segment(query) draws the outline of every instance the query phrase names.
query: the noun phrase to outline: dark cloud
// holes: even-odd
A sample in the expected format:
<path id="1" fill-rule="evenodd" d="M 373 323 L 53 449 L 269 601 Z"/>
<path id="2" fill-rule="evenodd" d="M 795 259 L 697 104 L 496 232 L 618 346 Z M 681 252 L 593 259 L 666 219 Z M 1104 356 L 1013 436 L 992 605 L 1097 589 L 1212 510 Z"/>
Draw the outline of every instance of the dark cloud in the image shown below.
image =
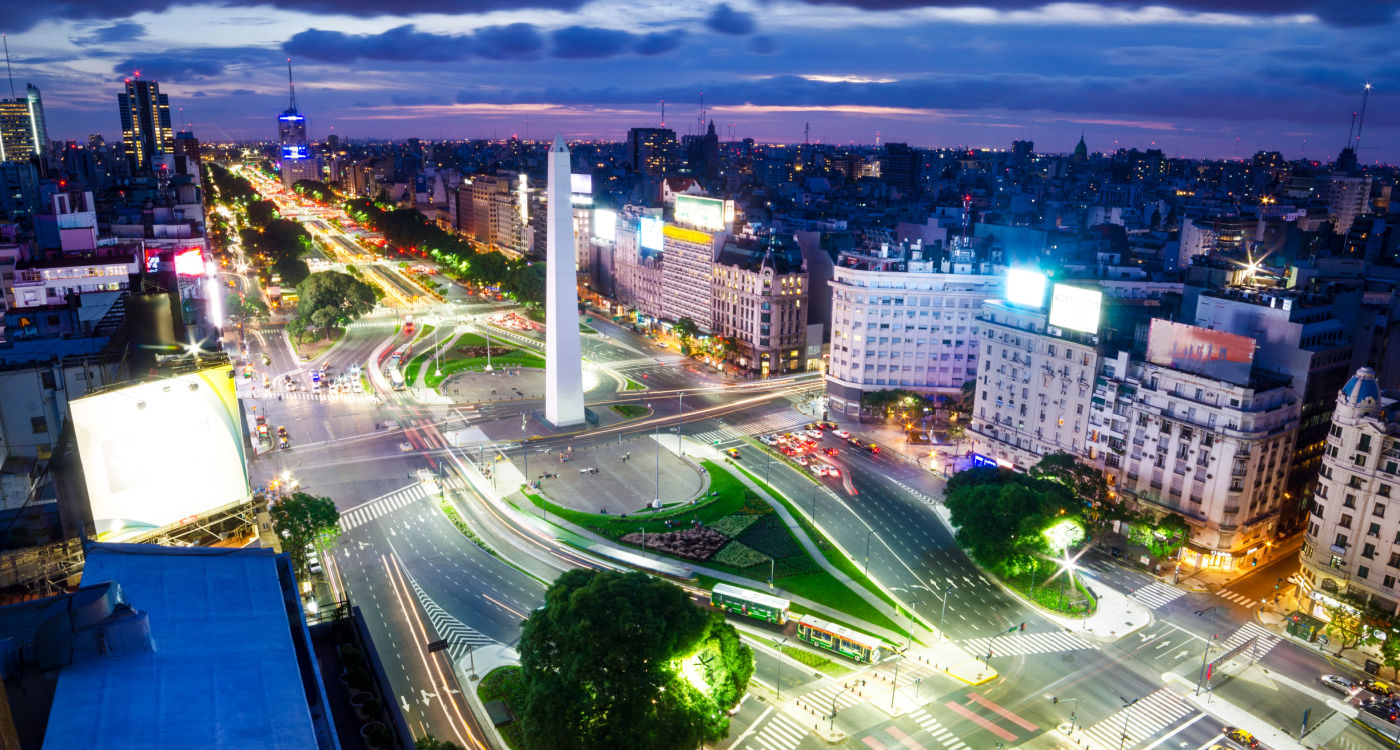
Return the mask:
<path id="1" fill-rule="evenodd" d="M 473 34 L 478 55 L 488 58 L 517 60 L 532 59 L 544 48 L 544 36 L 530 23 L 516 23 L 503 26 L 492 26 L 479 29 Z"/>
<path id="2" fill-rule="evenodd" d="M 142 77 L 161 81 L 182 82 L 194 79 L 212 78 L 224 74 L 227 65 L 219 60 L 200 57 L 187 57 L 172 55 L 150 55 L 124 60 L 116 64 L 112 70 L 119 75 L 130 75 L 139 71 Z"/>
<path id="3" fill-rule="evenodd" d="M 380 34 L 350 34 L 313 28 L 297 33 L 283 44 L 283 51 L 292 56 L 329 62 L 346 63 L 359 59 L 406 62 L 448 62 L 466 59 L 471 53 L 471 37 L 466 35 L 448 35 L 419 32 L 411 23 L 390 29 Z"/>
<path id="4" fill-rule="evenodd" d="M 207 97 L 207 93 L 202 90 L 197 90 L 190 95 L 193 97 Z"/>
<path id="5" fill-rule="evenodd" d="M 684 30 L 676 29 L 665 32 L 655 32 L 644 35 L 635 43 L 634 50 L 639 54 L 648 56 L 661 54 L 672 50 L 679 46 L 685 35 Z"/>
<path id="6" fill-rule="evenodd" d="M 145 36 L 146 28 L 143 24 L 129 21 L 119 21 L 109 25 L 90 30 L 86 35 L 80 37 L 70 38 L 70 42 L 78 46 L 89 46 L 107 43 L 113 43 L 137 40 Z"/>
<path id="7" fill-rule="evenodd" d="M 555 31 L 551 36 L 553 56 L 565 59 L 592 59 L 610 57 L 629 52 L 635 42 L 636 36 L 626 31 L 578 26 L 570 26 Z"/>
<path id="8" fill-rule="evenodd" d="M 244 96 L 255 95 L 256 93 L 254 90 L 241 88 L 239 89 L 230 90 L 229 94 L 235 96 Z"/>
<path id="9" fill-rule="evenodd" d="M 390 95 L 390 102 L 395 105 L 402 106 L 440 105 L 446 103 L 442 97 L 430 95 L 400 94 Z"/>
<path id="10" fill-rule="evenodd" d="M 735 10 L 727 3 L 720 3 L 705 20 L 705 25 L 712 30 L 719 33 L 733 35 L 746 35 L 752 33 L 756 27 L 756 22 L 753 14 Z"/>
<path id="11" fill-rule="evenodd" d="M 1336 2 L 1332 0 L 1177 0 L 1173 2 L 1145 2 L 1129 0 L 1102 0 L 1090 4 L 1121 9 L 1136 9 L 1146 7 L 1168 7 L 1190 12 L 1239 14 L 1264 17 L 1303 14 L 1315 15 L 1330 26 L 1355 27 L 1393 23 L 1400 8 L 1400 0 L 1363 0 L 1359 2 Z M 844 6 L 867 10 L 902 10 L 916 8 L 942 8 L 985 7 L 1003 11 L 1024 10 L 1043 7 L 1049 3 L 1038 0 L 996 0 L 992 2 L 978 2 L 974 0 L 803 0 L 811 4 Z"/>
<path id="12" fill-rule="evenodd" d="M 750 51 L 756 54 L 768 55 L 777 53 L 779 51 L 777 43 L 771 36 L 763 35 L 758 35 L 751 38 L 749 42 L 749 47 Z"/>

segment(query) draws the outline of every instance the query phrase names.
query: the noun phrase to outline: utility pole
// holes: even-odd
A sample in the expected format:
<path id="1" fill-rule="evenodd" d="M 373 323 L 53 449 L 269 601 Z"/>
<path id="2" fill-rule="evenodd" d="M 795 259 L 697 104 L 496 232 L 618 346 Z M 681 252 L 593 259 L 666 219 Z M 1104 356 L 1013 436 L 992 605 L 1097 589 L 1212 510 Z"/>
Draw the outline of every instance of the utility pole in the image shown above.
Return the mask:
<path id="1" fill-rule="evenodd" d="M 1124 703 L 1123 708 L 1125 709 L 1124 726 L 1120 742 L 1120 746 L 1119 750 L 1123 750 L 1126 744 L 1128 727 L 1128 723 L 1131 713 L 1131 709 L 1142 697 L 1136 698 L 1130 701 L 1123 696 L 1119 696 Z"/>
<path id="2" fill-rule="evenodd" d="M 785 637 L 778 644 L 779 657 L 778 658 L 778 674 L 776 683 L 777 697 L 777 702 L 781 703 L 781 687 L 782 665 L 782 650 L 789 638 Z"/>
<path id="3" fill-rule="evenodd" d="M 865 545 L 864 568 L 864 574 L 868 579 L 869 558 L 870 540 L 875 531 L 873 530 L 868 531 Z"/>
<path id="4" fill-rule="evenodd" d="M 1195 613 L 1198 617 L 1207 613 L 1211 613 L 1211 620 L 1210 637 L 1206 641 L 1203 651 L 1201 672 L 1198 677 L 1198 683 L 1196 688 L 1195 695 L 1199 696 L 1202 685 L 1206 678 L 1207 661 L 1210 648 L 1216 636 L 1215 629 L 1215 616 L 1214 611 L 1217 607 L 1213 606 L 1202 610 L 1197 610 Z"/>
<path id="5" fill-rule="evenodd" d="M 952 587 L 946 585 L 942 593 L 942 603 L 939 624 L 939 637 L 947 640 L 944 634 L 944 618 L 946 614 L 946 610 L 948 597 Z"/>
<path id="6" fill-rule="evenodd" d="M 655 472 L 656 494 L 654 504 L 654 509 L 660 509 L 662 505 L 660 497 L 659 474 L 659 451 L 660 447 L 659 432 L 659 419 L 654 423 L 655 457 Z M 653 418 L 656 414 L 653 410 Z"/>
<path id="7" fill-rule="evenodd" d="M 678 420 L 676 428 L 677 434 L 677 450 L 678 456 L 682 454 L 682 435 L 683 413 L 683 391 L 678 391 Z"/>

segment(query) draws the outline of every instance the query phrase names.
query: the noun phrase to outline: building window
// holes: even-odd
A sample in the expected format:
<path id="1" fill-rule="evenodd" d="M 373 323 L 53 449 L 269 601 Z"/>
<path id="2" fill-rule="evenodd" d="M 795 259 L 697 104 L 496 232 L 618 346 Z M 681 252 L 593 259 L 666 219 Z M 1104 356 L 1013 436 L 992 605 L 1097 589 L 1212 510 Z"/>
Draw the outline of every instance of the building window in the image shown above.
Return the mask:
<path id="1" fill-rule="evenodd" d="M 1383 518 L 1385 514 L 1385 504 L 1378 504 L 1374 506 L 1373 511 L 1374 516 Z"/>
<path id="2" fill-rule="evenodd" d="M 1390 575 L 1385 575 L 1383 581 L 1384 579 L 1384 588 L 1393 588 L 1396 581 L 1395 577 Z"/>
<path id="3" fill-rule="evenodd" d="M 1375 523 L 1371 523 L 1368 529 L 1367 536 L 1379 538 L 1381 528 L 1379 524 Z"/>
<path id="4" fill-rule="evenodd" d="M 1369 574 L 1369 567 L 1363 565 L 1358 567 L 1357 572 L 1357 577 L 1361 579 L 1366 579 Z"/>
<path id="5" fill-rule="evenodd" d="M 1336 569 L 1342 569 L 1343 558 L 1339 555 L 1333 554 L 1329 562 L 1330 566 Z"/>
<path id="6" fill-rule="evenodd" d="M 1350 515 L 1343 514 L 1339 522 L 1339 526 L 1342 528 L 1350 529 L 1352 523 L 1353 517 Z"/>
<path id="7" fill-rule="evenodd" d="M 1400 569 L 1400 553 L 1392 552 L 1389 557 L 1388 566 L 1391 567 Z"/>
<path id="8" fill-rule="evenodd" d="M 1371 445 L 1371 435 L 1362 435 L 1358 443 L 1357 448 L 1358 451 L 1369 452 Z"/>
<path id="9" fill-rule="evenodd" d="M 1348 539 L 1344 534 L 1338 533 L 1335 538 L 1334 542 L 1334 546 L 1341 548 L 1346 548 Z"/>
<path id="10" fill-rule="evenodd" d="M 1351 494 L 1347 494 L 1344 500 L 1343 506 L 1350 509 L 1354 509 L 1356 506 L 1355 496 Z"/>
<path id="11" fill-rule="evenodd" d="M 31 418 L 31 429 L 33 434 L 47 434 L 48 430 L 45 417 L 40 416 Z"/>
<path id="12" fill-rule="evenodd" d="M 1363 548 L 1362 557 L 1369 559 L 1373 559 L 1376 553 L 1374 544 L 1366 543 Z"/>

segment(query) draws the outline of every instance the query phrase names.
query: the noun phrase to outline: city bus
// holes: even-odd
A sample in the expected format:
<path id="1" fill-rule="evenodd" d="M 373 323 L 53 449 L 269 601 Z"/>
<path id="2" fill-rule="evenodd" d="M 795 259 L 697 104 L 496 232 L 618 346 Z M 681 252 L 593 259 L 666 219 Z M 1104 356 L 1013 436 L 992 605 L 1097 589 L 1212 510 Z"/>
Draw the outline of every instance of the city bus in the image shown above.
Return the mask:
<path id="1" fill-rule="evenodd" d="M 782 625 L 788 621 L 790 604 L 789 600 L 723 583 L 717 583 L 713 588 L 711 594 L 711 604 L 726 611 Z"/>
<path id="2" fill-rule="evenodd" d="M 848 628 L 821 620 L 810 615 L 804 615 L 797 621 L 797 637 L 811 645 L 838 653 L 859 662 L 872 663 L 878 661 L 886 652 L 894 650 L 878 638 L 854 631 Z"/>
<path id="3" fill-rule="evenodd" d="M 398 348 L 390 358 L 385 369 L 385 374 L 394 390 L 405 390 L 405 383 L 401 368 L 409 358 L 411 354 L 411 348 L 408 344 Z"/>

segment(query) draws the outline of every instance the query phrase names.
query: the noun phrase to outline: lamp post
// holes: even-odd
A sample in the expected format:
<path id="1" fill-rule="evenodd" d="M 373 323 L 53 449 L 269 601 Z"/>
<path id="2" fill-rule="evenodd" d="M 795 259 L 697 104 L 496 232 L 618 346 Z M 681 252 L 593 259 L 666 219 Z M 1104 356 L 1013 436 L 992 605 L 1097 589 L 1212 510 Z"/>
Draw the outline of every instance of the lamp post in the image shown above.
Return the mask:
<path id="1" fill-rule="evenodd" d="M 682 455 L 682 436 L 683 414 L 683 391 L 678 391 L 678 421 L 676 426 L 677 440 L 677 451 L 678 455 Z"/>
<path id="2" fill-rule="evenodd" d="M 875 531 L 873 530 L 868 531 L 865 545 L 864 568 L 864 574 L 868 579 L 869 558 L 870 540 Z"/>
<path id="3" fill-rule="evenodd" d="M 915 623 L 915 613 L 913 609 L 914 605 L 919 605 L 924 603 L 920 600 L 914 600 L 916 601 L 909 602 L 906 608 L 910 621 L 910 627 L 908 635 L 908 639 L 906 645 L 906 652 L 912 645 L 912 633 Z"/>
<path id="4" fill-rule="evenodd" d="M 1080 699 L 1071 699 L 1055 697 L 1052 697 L 1052 702 L 1056 704 L 1060 702 L 1072 702 L 1075 704 L 1069 717 L 1069 721 L 1070 725 L 1069 732 L 1072 736 L 1077 714 L 1077 705 Z"/>
<path id="5" fill-rule="evenodd" d="M 1205 646 L 1203 647 L 1202 664 L 1195 693 L 1195 695 L 1200 695 L 1201 687 L 1205 681 L 1208 655 L 1213 641 L 1216 638 L 1215 627 L 1216 616 L 1214 612 L 1216 606 L 1212 606 L 1204 609 L 1195 611 L 1196 616 L 1201 616 L 1207 613 L 1211 613 L 1211 620 L 1210 637 L 1206 639 Z"/>
<path id="6" fill-rule="evenodd" d="M 781 687 L 782 665 L 782 650 L 789 638 L 785 637 L 778 642 L 778 649 L 779 653 L 778 660 L 778 674 L 776 683 L 777 695 L 777 702 L 781 703 Z"/>
<path id="7" fill-rule="evenodd" d="M 655 481 L 656 491 L 655 498 L 653 502 L 653 508 L 659 510 L 662 506 L 660 496 L 659 473 L 659 451 L 660 447 L 659 432 L 659 419 L 657 419 L 654 424 L 655 458 Z M 647 405 L 650 410 L 652 405 L 649 402 Z M 656 417 L 654 410 L 652 418 Z"/>
<path id="8" fill-rule="evenodd" d="M 842 690 L 835 694 L 832 699 L 832 706 L 830 716 L 830 721 L 829 732 L 834 730 L 834 719 L 836 715 L 836 703 L 838 698 L 845 692 L 857 687 L 864 686 L 865 680 L 859 680 L 844 686 Z"/>
<path id="9" fill-rule="evenodd" d="M 942 593 L 942 599 L 939 626 L 939 637 L 946 639 L 944 632 L 944 618 L 946 614 L 947 599 L 953 587 L 946 585 Z"/>
<path id="10" fill-rule="evenodd" d="M 1124 726 L 1121 737 L 1119 750 L 1123 750 L 1126 744 L 1128 727 L 1128 723 L 1131 713 L 1131 709 L 1142 697 L 1136 698 L 1130 701 L 1121 695 L 1119 699 L 1123 701 L 1123 708 L 1125 709 Z"/>
<path id="11" fill-rule="evenodd" d="M 639 531 L 641 532 L 643 556 L 645 557 L 647 548 L 645 536 L 646 536 L 645 528 L 639 525 Z"/>

